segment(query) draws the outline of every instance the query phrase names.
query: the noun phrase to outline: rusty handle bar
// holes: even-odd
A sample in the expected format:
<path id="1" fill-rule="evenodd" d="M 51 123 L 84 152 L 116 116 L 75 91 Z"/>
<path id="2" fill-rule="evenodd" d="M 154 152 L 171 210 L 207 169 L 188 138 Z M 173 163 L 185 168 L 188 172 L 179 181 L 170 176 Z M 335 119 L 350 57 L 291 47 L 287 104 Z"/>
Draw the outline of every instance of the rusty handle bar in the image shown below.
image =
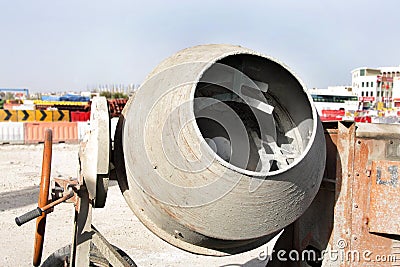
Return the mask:
<path id="1" fill-rule="evenodd" d="M 41 208 L 37 207 L 37 208 L 26 213 L 20 216 L 15 218 L 15 221 L 18 226 L 20 226 L 40 216 L 51 209 L 55 206 L 73 197 L 75 192 L 71 191 L 70 192 L 70 193 L 56 200 Z"/>

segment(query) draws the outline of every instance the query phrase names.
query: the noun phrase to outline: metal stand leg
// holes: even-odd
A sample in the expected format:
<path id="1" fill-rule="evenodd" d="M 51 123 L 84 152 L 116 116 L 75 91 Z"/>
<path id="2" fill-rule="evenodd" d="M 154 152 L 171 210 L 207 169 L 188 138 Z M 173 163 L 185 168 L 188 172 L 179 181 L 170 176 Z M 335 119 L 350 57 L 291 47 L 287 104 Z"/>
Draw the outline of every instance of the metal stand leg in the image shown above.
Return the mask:
<path id="1" fill-rule="evenodd" d="M 128 267 L 133 266 L 125 260 L 115 249 L 97 230 L 92 224 L 92 229 L 93 233 L 92 240 L 94 244 L 101 253 L 109 262 L 113 267 Z"/>
<path id="2" fill-rule="evenodd" d="M 90 255 L 91 243 L 93 243 L 107 261 L 114 267 L 124 267 L 135 266 L 125 260 L 105 238 L 99 233 L 95 227 L 91 225 L 92 219 L 92 202 L 89 197 L 89 193 L 83 185 L 79 191 L 75 210 L 74 231 L 74 237 L 72 245 L 70 266 L 73 267 L 90 266 Z"/>
<path id="3" fill-rule="evenodd" d="M 71 255 L 70 267 L 81 266 L 89 266 L 90 262 L 90 246 L 93 234 L 91 226 L 92 218 L 92 204 L 89 198 L 88 191 L 82 185 L 77 201 L 75 209 L 74 230 L 74 236 L 72 244 Z"/>

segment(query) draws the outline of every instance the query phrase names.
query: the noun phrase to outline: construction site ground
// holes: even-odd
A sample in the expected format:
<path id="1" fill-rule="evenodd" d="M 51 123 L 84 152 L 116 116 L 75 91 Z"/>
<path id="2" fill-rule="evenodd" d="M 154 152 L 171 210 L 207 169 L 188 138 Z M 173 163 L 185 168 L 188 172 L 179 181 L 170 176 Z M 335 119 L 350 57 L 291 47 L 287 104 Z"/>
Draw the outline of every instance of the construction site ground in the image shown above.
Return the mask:
<path id="1" fill-rule="evenodd" d="M 42 144 L 35 145 L 0 145 L 0 152 L 0 256 L 0 266 L 32 266 L 32 261 L 35 226 L 34 220 L 18 228 L 15 222 L 15 217 L 36 208 L 39 189 L 43 148 Z M 95 209 L 93 216 L 93 224 L 106 238 L 109 242 L 126 252 L 135 262 L 139 266 L 249 266 L 265 266 L 267 262 L 258 260 L 258 255 L 266 250 L 266 245 L 246 253 L 225 257 L 215 257 L 196 255 L 181 250 L 163 241 L 147 229 L 135 216 L 126 203 L 120 191 L 116 181 L 111 181 L 105 208 Z M 55 211 L 48 215 L 47 220 L 44 247 L 42 261 L 58 249 L 71 243 L 72 237 L 74 208 L 72 203 L 63 203 L 55 207 Z M 53 144 L 52 177 L 77 177 L 78 169 L 78 156 L 79 144 Z"/>

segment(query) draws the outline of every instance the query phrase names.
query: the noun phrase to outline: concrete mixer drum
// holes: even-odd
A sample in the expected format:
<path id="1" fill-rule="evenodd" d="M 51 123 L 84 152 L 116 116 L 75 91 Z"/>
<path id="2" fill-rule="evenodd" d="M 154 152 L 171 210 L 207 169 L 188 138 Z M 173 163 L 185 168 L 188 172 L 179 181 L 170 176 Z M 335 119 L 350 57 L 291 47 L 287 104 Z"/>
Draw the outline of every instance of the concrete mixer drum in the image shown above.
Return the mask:
<path id="1" fill-rule="evenodd" d="M 282 63 L 272 58 L 241 47 L 228 45 L 204 45 L 185 49 L 165 60 L 157 66 L 127 104 L 119 121 L 115 137 L 114 159 L 120 188 L 129 206 L 140 220 L 159 237 L 180 248 L 195 253 L 220 256 L 243 252 L 267 242 L 275 233 L 291 223 L 304 213 L 317 193 L 325 166 L 325 142 L 322 126 L 311 100 L 302 81 Z"/>

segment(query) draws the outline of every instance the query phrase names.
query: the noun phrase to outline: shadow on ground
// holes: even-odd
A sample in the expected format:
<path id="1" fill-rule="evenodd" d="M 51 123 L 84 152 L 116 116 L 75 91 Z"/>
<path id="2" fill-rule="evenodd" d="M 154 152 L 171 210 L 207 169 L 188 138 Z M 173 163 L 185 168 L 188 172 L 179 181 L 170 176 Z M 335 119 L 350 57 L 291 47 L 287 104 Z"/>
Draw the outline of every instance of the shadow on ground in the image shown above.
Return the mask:
<path id="1" fill-rule="evenodd" d="M 31 205 L 32 204 L 37 203 L 38 199 L 39 191 L 39 185 L 35 186 L 28 187 L 20 190 L 5 192 L 0 193 L 0 211 L 2 211 L 19 208 L 25 206 Z M 118 182 L 114 181 L 110 181 L 110 187 L 112 186 L 116 186 Z"/>

